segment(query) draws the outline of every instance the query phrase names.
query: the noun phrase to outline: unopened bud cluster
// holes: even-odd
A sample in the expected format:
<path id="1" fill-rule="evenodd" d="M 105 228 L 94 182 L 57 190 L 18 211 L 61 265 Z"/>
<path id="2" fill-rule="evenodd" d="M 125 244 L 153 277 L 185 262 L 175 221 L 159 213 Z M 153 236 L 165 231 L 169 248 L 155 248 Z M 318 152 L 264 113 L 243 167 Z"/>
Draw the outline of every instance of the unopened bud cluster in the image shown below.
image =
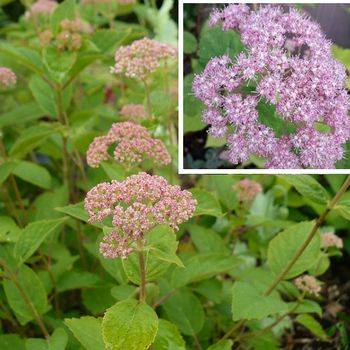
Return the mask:
<path id="1" fill-rule="evenodd" d="M 143 239 L 144 235 L 157 225 L 162 224 L 166 224 L 175 230 L 178 230 L 178 225 L 187 220 L 193 215 L 196 205 L 196 201 L 190 192 L 183 190 L 178 186 L 170 185 L 163 177 L 150 175 L 146 173 L 140 173 L 131 176 L 120 182 L 115 181 L 102 183 L 91 189 L 87 194 L 85 201 L 85 208 L 89 215 L 89 222 L 98 222 L 103 220 L 108 217 L 112 217 L 113 230 L 104 237 L 100 247 L 102 254 L 108 258 L 115 258 L 120 257 L 124 258 L 133 251 L 133 243 Z"/>
<path id="2" fill-rule="evenodd" d="M 118 123 L 114 123 L 111 128 L 105 136 L 96 137 L 89 147 L 87 153 L 87 162 L 90 167 L 98 167 L 101 162 L 110 158 L 109 152 L 109 148 L 114 146 L 113 157 L 117 162 L 127 165 L 125 166 L 137 165 L 146 160 L 150 160 L 155 165 L 165 165 L 171 163 L 171 158 L 164 144 L 161 140 L 152 138 L 152 137 L 146 128 L 138 124 L 131 122 L 122 122 Z"/>
<path id="3" fill-rule="evenodd" d="M 236 183 L 233 187 L 237 192 L 237 197 L 239 201 L 244 202 L 251 202 L 258 194 L 262 192 L 262 187 L 258 182 L 248 179 L 243 179 Z"/>
<path id="4" fill-rule="evenodd" d="M 315 277 L 310 275 L 304 275 L 299 277 L 294 280 L 294 283 L 299 290 L 303 292 L 305 292 L 317 296 L 319 295 L 321 291 L 321 287 L 319 283 Z"/>

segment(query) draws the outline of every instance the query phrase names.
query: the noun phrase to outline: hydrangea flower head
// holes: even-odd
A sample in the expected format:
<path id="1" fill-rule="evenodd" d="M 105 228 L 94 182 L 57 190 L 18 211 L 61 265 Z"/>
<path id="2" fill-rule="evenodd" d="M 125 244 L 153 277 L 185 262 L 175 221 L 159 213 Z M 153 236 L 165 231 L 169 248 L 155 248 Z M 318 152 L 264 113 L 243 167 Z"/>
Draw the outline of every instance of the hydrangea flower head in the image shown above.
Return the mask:
<path id="1" fill-rule="evenodd" d="M 162 60 L 171 59 L 171 58 L 176 59 L 177 55 L 177 49 L 167 44 L 162 43 L 152 39 L 146 38 L 134 41 L 132 44 L 118 48 L 115 54 L 115 58 L 116 64 L 111 70 L 112 73 L 123 74 L 127 77 L 145 80 L 149 74 L 155 71 L 159 67 Z"/>
<path id="2" fill-rule="evenodd" d="M 0 87 L 4 89 L 7 89 L 15 85 L 17 81 L 17 78 L 15 73 L 10 69 L 6 67 L 0 67 Z"/>
<path id="3" fill-rule="evenodd" d="M 105 236 L 101 244 L 100 249 L 103 255 L 108 258 L 125 257 L 132 252 L 132 243 L 143 239 L 144 235 L 157 225 L 162 224 L 167 224 L 175 230 L 178 230 L 178 225 L 187 220 L 193 215 L 196 205 L 196 201 L 190 192 L 182 189 L 178 186 L 170 185 L 163 177 L 150 175 L 146 173 L 138 173 L 140 174 L 130 176 L 121 182 L 113 181 L 110 183 L 103 183 L 96 186 L 89 191 L 85 199 L 85 208 L 89 215 L 89 222 L 101 221 L 108 217 L 112 217 L 113 230 Z"/>
<path id="4" fill-rule="evenodd" d="M 258 182 L 248 179 L 244 179 L 237 182 L 234 186 L 234 188 L 237 192 L 237 197 L 239 201 L 244 202 L 251 202 L 258 194 L 262 192 L 262 187 Z"/>
<path id="5" fill-rule="evenodd" d="M 210 125 L 209 133 L 215 137 L 226 137 L 228 147 L 222 156 L 234 164 L 247 161 L 252 154 L 266 159 L 265 168 L 334 168 L 336 162 L 344 157 L 344 145 L 350 138 L 349 100 L 345 87 L 346 76 L 344 67 L 332 57 L 330 41 L 326 39 L 319 25 L 293 8 L 286 12 L 279 6 L 261 6 L 254 12 L 247 5 L 240 4 L 228 6 L 221 10 L 215 9 L 209 20 L 209 25 L 220 25 L 224 31 L 237 30 L 246 49 L 233 59 L 227 55 L 212 58 L 201 74 L 195 76 L 193 83 L 194 95 L 205 104 L 206 108 L 203 114 L 203 121 Z M 276 116 L 284 121 L 286 128 L 282 134 L 277 136 L 274 130 L 261 122 L 258 110 L 262 103 L 274 106 Z M 243 88 L 249 83 L 254 86 L 255 92 L 246 92 Z M 292 130 L 287 130 L 287 125 L 293 126 Z"/>
<path id="6" fill-rule="evenodd" d="M 321 291 L 321 287 L 319 283 L 315 277 L 310 275 L 304 275 L 299 277 L 294 280 L 294 283 L 299 290 L 317 296 L 319 295 Z"/>
<path id="7" fill-rule="evenodd" d="M 111 146 L 115 146 L 113 154 L 115 160 L 128 166 L 140 164 L 145 160 L 151 160 L 154 164 L 165 165 L 171 163 L 171 158 L 164 144 L 161 140 L 152 138 L 152 137 L 146 128 L 133 122 L 121 122 L 119 123 L 114 123 L 108 132 L 105 136 L 96 137 L 90 145 L 87 152 L 87 162 L 90 167 L 98 167 L 101 162 L 110 158 L 109 149 Z"/>

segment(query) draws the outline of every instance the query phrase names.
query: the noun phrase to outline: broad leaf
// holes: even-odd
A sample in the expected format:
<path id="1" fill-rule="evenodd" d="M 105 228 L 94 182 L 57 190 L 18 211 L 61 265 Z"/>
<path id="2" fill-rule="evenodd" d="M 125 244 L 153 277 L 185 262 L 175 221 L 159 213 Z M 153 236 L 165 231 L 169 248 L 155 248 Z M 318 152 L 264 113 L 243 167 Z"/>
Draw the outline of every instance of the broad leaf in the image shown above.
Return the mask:
<path id="1" fill-rule="evenodd" d="M 113 350 L 136 350 L 147 349 L 153 342 L 157 333 L 158 327 L 158 317 L 154 310 L 144 302 L 140 302 L 134 299 L 127 299 L 116 304 L 107 310 L 103 319 L 102 326 L 102 332 L 104 341 L 106 348 Z"/>
<path id="2" fill-rule="evenodd" d="M 197 204 L 194 216 L 204 215 L 208 215 L 217 217 L 221 217 L 223 215 L 220 204 L 218 200 L 215 196 L 215 195 L 207 191 L 202 189 L 194 188 L 195 189 L 191 189 L 191 192 L 196 200 L 197 200 Z"/>
<path id="3" fill-rule="evenodd" d="M 171 349 L 176 350 L 186 350 L 185 342 L 182 337 L 176 325 L 168 321 L 163 319 L 159 319 L 159 323 L 157 335 L 153 344 L 152 347 L 155 350 L 167 350 Z"/>
<path id="4" fill-rule="evenodd" d="M 328 337 L 326 333 L 323 329 L 321 324 L 313 317 L 307 314 L 297 315 L 296 321 L 301 324 L 306 328 L 312 333 L 320 339 L 324 341 L 328 340 Z"/>
<path id="5" fill-rule="evenodd" d="M 51 180 L 51 176 L 49 172 L 45 167 L 41 166 L 36 163 L 27 161 L 20 161 L 13 170 L 13 174 L 25 181 L 33 184 L 37 186 L 42 188 L 47 189 L 51 188 L 52 184 Z"/>
<path id="6" fill-rule="evenodd" d="M 268 248 L 268 263 L 272 271 L 277 275 L 281 273 L 286 267 L 306 240 L 315 222 L 301 222 L 301 223 L 291 226 L 280 233 L 270 241 Z M 284 278 L 289 279 L 294 277 L 302 273 L 312 267 L 320 253 L 320 234 L 316 232 L 316 234 L 308 245 L 307 247 L 289 271 Z"/>

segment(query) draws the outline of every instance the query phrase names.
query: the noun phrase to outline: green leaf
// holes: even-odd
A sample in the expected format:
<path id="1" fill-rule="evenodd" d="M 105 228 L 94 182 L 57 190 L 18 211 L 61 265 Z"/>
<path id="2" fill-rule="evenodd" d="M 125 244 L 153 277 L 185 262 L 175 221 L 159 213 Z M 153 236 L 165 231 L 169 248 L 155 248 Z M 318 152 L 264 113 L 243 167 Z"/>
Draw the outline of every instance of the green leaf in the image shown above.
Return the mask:
<path id="1" fill-rule="evenodd" d="M 41 108 L 44 112 L 48 113 L 49 116 L 53 117 L 57 117 L 57 112 L 55 98 L 55 93 L 49 84 L 40 77 L 34 74 L 29 81 L 29 87 L 36 101 Z"/>
<path id="2" fill-rule="evenodd" d="M 282 301 L 277 293 L 273 293 L 268 296 L 264 296 L 263 293 L 250 283 L 238 281 L 234 283 L 232 291 L 232 310 L 233 320 L 236 321 L 243 319 L 249 320 L 256 319 L 260 320 L 265 317 L 283 312 L 287 310 L 287 305 Z"/>
<path id="3" fill-rule="evenodd" d="M 80 203 L 73 204 L 67 205 L 69 206 L 54 208 L 58 211 L 85 222 L 88 222 L 89 217 L 88 214 L 84 208 L 84 203 L 82 202 L 78 202 Z M 103 225 L 98 223 L 91 223 L 91 225 L 101 228 L 103 227 Z"/>
<path id="4" fill-rule="evenodd" d="M 49 347 L 48 345 L 49 350 L 65 350 L 68 342 L 68 336 L 66 332 L 63 328 L 56 328 L 49 340 Z"/>
<path id="5" fill-rule="evenodd" d="M 185 54 L 190 54 L 196 52 L 198 44 L 197 45 L 197 40 L 193 34 L 187 31 L 184 31 L 183 35 L 184 35 L 183 41 L 184 45 L 183 50 Z"/>
<path id="6" fill-rule="evenodd" d="M 218 253 L 206 253 L 204 254 L 198 254 L 186 260 L 185 263 L 186 268 L 185 269 L 177 267 L 173 271 L 171 277 L 171 283 L 174 288 L 178 288 L 187 284 L 207 279 L 222 273 L 226 273 L 235 269 L 240 261 L 238 258 L 226 254 Z"/>
<path id="7" fill-rule="evenodd" d="M 221 217 L 223 215 L 220 204 L 216 196 L 209 192 L 205 190 L 196 188 L 194 188 L 190 190 L 197 202 L 196 210 L 195 211 L 194 216 L 204 215 L 208 215 L 217 217 Z"/>
<path id="8" fill-rule="evenodd" d="M 106 174 L 109 178 L 111 180 L 120 180 L 118 181 L 124 180 L 126 176 L 126 172 L 124 168 L 119 164 L 114 163 L 102 162 L 101 165 Z"/>
<path id="9" fill-rule="evenodd" d="M 272 271 L 277 275 L 281 273 L 285 269 L 296 253 L 306 240 L 315 222 L 301 222 L 301 223 L 291 226 L 280 233 L 270 241 L 268 248 L 268 255 L 267 257 L 268 263 Z M 307 247 L 289 271 L 284 278 L 289 279 L 294 277 L 302 273 L 312 267 L 320 253 L 320 235 L 318 232 L 313 238 Z"/>
<path id="10" fill-rule="evenodd" d="M 69 271 L 62 276 L 57 282 L 57 291 L 62 292 L 69 290 L 88 288 L 94 287 L 101 279 L 95 274 L 91 273 L 87 271 Z"/>
<path id="11" fill-rule="evenodd" d="M 223 32 L 219 26 L 212 28 L 204 27 L 201 33 L 198 52 L 199 56 L 199 61 L 200 65 L 204 68 L 208 61 L 213 57 L 225 55 L 229 55 L 232 59 L 241 52 L 244 48 L 240 40 L 239 34 L 233 31 L 225 31 Z"/>
<path id="12" fill-rule="evenodd" d="M 48 311 L 49 307 L 45 289 L 41 281 L 35 272 L 26 265 L 22 265 L 18 270 L 17 275 L 17 281 L 20 286 L 22 291 L 24 291 L 35 311 L 40 315 Z M 24 325 L 35 318 L 32 310 L 24 300 L 23 296 L 15 283 L 11 280 L 4 280 L 3 283 L 4 290 L 9 304 L 11 308 L 14 312 L 21 325 Z"/>
<path id="13" fill-rule="evenodd" d="M 193 335 L 199 332 L 202 328 L 204 324 L 204 319 L 205 317 L 203 308 L 199 300 L 190 290 L 184 288 L 179 290 L 161 305 L 163 307 L 170 321 L 177 325 L 181 332 L 186 335 Z"/>
<path id="14" fill-rule="evenodd" d="M 15 107 L 9 111 L 1 114 L 0 119 L 0 127 L 5 127 L 12 126 L 25 123 L 36 120 L 43 116 L 43 110 L 39 107 L 37 103 L 33 102 L 29 102 Z"/>
<path id="15" fill-rule="evenodd" d="M 15 350 L 24 350 L 25 348 L 24 340 L 20 338 L 20 336 L 16 334 L 3 334 L 1 335 L 0 336 L 0 349 L 4 349 L 4 350 L 8 349 Z"/>
<path id="16" fill-rule="evenodd" d="M 224 339 L 226 340 L 221 340 L 218 342 L 208 347 L 207 350 L 231 350 L 233 345 L 233 341 L 230 339 Z"/>
<path id="17" fill-rule="evenodd" d="M 6 160 L 5 162 L 0 165 L 0 185 L 5 181 L 6 181 L 9 176 L 13 171 L 17 164 L 16 162 L 10 160 Z"/>
<path id="18" fill-rule="evenodd" d="M 102 335 L 101 319 L 99 319 L 89 316 L 85 316 L 80 318 L 65 319 L 65 323 L 74 335 L 84 347 L 85 349 L 90 350 L 105 350 Z"/>
<path id="19" fill-rule="evenodd" d="M 146 248 L 150 249 L 154 256 L 160 260 L 175 264 L 181 267 L 184 267 L 183 263 L 176 254 L 176 252 L 178 245 L 178 241 L 176 240 L 176 236 L 173 230 L 169 226 L 165 225 L 158 225 L 147 234 L 147 244 Z"/>
<path id="20" fill-rule="evenodd" d="M 51 29 L 55 34 L 57 33 L 59 29 L 60 23 L 62 20 L 67 19 L 71 20 L 75 18 L 75 0 L 66 0 L 59 4 L 59 5 L 52 14 L 50 19 Z"/>
<path id="21" fill-rule="evenodd" d="M 344 218 L 347 220 L 350 220 L 350 200 L 348 199 L 341 199 L 334 208 L 334 210 Z"/>
<path id="22" fill-rule="evenodd" d="M 51 176 L 47 169 L 33 162 L 25 161 L 20 161 L 13 170 L 13 174 L 25 181 L 33 184 L 37 186 L 42 188 L 47 189 L 51 188 Z"/>
<path id="23" fill-rule="evenodd" d="M 158 327 L 158 317 L 154 310 L 144 302 L 140 302 L 133 299 L 128 299 L 117 303 L 106 311 L 102 324 L 102 332 L 104 341 L 106 348 L 113 350 L 137 350 L 148 349 L 153 342 L 157 333 Z"/>
<path id="24" fill-rule="evenodd" d="M 21 229 L 20 229 L 12 218 L 8 216 L 0 216 L 0 242 L 15 242 L 19 239 L 18 238 L 21 233 Z"/>
<path id="25" fill-rule="evenodd" d="M 325 204 L 328 202 L 329 198 L 328 192 L 324 189 L 322 185 L 317 182 L 311 175 L 302 175 L 281 175 L 280 178 L 287 182 L 291 185 L 294 186 L 299 193 L 312 201 L 319 204 Z"/>
<path id="26" fill-rule="evenodd" d="M 316 313 L 320 318 L 322 315 L 322 309 L 320 305 L 316 302 L 312 300 L 308 300 L 306 299 L 301 302 L 289 302 L 288 305 L 289 309 L 295 313 Z"/>
<path id="27" fill-rule="evenodd" d="M 202 226 L 196 225 L 188 225 L 187 227 L 191 236 L 193 242 L 196 247 L 200 253 L 224 253 L 229 254 L 230 252 L 227 246 L 222 239 L 219 234 L 218 234 L 212 229 L 206 228 Z"/>
<path id="28" fill-rule="evenodd" d="M 8 42 L 2 41 L 0 44 L 0 52 L 6 56 L 13 60 L 17 63 L 25 67 L 38 74 L 43 74 L 44 68 L 41 58 L 40 54 L 36 51 L 25 47 L 13 46 Z"/>
<path id="29" fill-rule="evenodd" d="M 14 254 L 20 265 L 27 260 L 39 247 L 46 238 L 55 231 L 58 227 L 62 225 L 66 219 L 64 218 L 60 218 L 62 219 L 44 220 L 31 223 L 24 228 L 15 246 L 14 250 Z"/>
<path id="30" fill-rule="evenodd" d="M 27 129 L 23 132 L 19 136 L 11 148 L 9 154 L 11 157 L 22 158 L 27 154 L 47 140 L 47 138 L 59 131 L 59 127 L 55 125 L 41 124 L 40 125 L 36 125 Z"/>
<path id="31" fill-rule="evenodd" d="M 170 350 L 168 349 L 177 350 L 186 350 L 185 343 L 176 325 L 168 321 L 163 319 L 159 319 L 159 323 L 157 335 L 151 349 L 158 350 Z"/>
<path id="32" fill-rule="evenodd" d="M 315 318 L 310 315 L 306 314 L 302 314 L 297 316 L 296 321 L 301 324 L 306 328 L 312 333 L 320 339 L 324 341 L 328 340 L 328 337 L 321 325 Z"/>

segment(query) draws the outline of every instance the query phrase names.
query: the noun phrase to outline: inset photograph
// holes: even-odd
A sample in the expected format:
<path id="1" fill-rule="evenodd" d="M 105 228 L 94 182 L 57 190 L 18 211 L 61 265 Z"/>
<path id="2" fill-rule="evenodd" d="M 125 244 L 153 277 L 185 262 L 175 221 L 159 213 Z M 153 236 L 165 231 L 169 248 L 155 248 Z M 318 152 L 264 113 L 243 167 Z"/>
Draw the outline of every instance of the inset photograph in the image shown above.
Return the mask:
<path id="1" fill-rule="evenodd" d="M 350 131 L 349 105 L 350 33 L 350 4 L 344 4 L 228 4 L 210 4 L 184 3 L 183 8 L 183 113 L 182 117 L 183 147 L 183 162 L 179 165 L 184 169 L 349 169 Z"/>

